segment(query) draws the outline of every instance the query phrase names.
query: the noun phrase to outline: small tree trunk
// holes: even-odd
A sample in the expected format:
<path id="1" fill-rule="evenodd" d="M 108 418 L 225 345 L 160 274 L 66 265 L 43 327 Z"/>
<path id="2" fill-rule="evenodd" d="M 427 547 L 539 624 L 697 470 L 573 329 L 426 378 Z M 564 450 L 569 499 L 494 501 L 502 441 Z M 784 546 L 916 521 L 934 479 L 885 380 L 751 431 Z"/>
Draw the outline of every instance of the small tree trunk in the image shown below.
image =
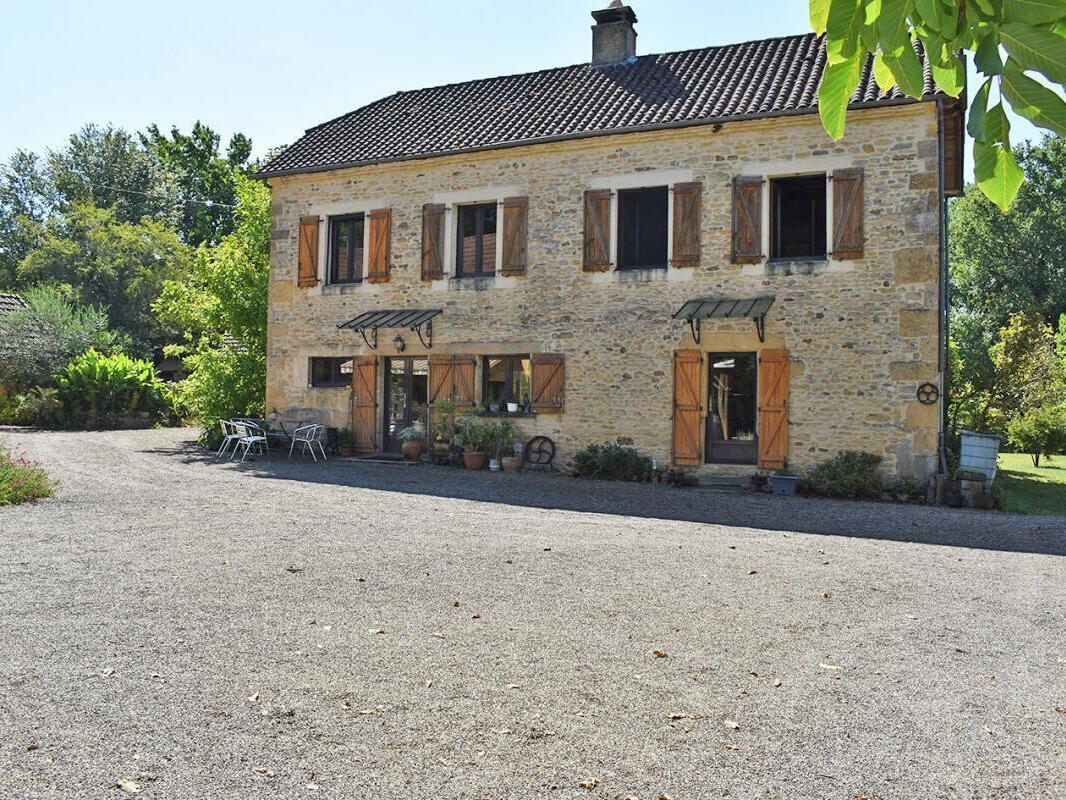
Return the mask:
<path id="1" fill-rule="evenodd" d="M 1030 456 L 1035 467 L 1039 468 L 1040 464 L 1040 453 L 1035 453 Z"/>

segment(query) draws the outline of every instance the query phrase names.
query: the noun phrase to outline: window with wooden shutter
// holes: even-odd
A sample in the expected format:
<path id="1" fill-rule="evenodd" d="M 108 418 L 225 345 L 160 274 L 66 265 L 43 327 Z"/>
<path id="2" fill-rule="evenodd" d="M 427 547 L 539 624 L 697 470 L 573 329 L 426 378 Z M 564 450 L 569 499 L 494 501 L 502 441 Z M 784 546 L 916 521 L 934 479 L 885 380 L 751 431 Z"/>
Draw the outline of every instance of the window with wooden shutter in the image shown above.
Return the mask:
<path id="1" fill-rule="evenodd" d="M 442 204 L 425 204 L 423 209 L 422 259 L 421 264 L 421 279 L 427 281 L 441 279 L 444 274 L 444 248 L 446 207 Z"/>
<path id="2" fill-rule="evenodd" d="M 508 197 L 503 200 L 503 251 L 500 275 L 525 275 L 527 263 L 527 241 L 528 197 Z"/>
<path id="3" fill-rule="evenodd" d="M 371 211 L 367 215 L 369 230 L 369 251 L 367 261 L 367 270 L 365 281 L 369 283 L 380 283 L 389 281 L 389 272 L 391 233 L 391 209 L 380 209 Z"/>
<path id="4" fill-rule="evenodd" d="M 584 197 L 584 230 L 583 271 L 607 271 L 611 268 L 610 249 L 610 212 L 611 190 L 587 190 Z"/>
<path id="5" fill-rule="evenodd" d="M 863 258 L 864 249 L 864 177 L 862 168 L 835 170 L 832 177 L 833 189 L 833 258 L 838 260 Z"/>
<path id="6" fill-rule="evenodd" d="M 562 413 L 564 409 L 564 363 L 563 356 L 559 354 L 533 354 L 531 358 L 531 399 L 535 413 Z"/>
<path id="7" fill-rule="evenodd" d="M 310 287 L 318 284 L 318 244 L 320 221 L 318 216 L 305 216 L 300 218 L 299 237 L 298 266 L 298 287 Z"/>
<path id="8" fill-rule="evenodd" d="M 673 464 L 680 466 L 699 466 L 702 462 L 702 438 L 700 434 L 701 362 L 702 357 L 700 351 L 684 350 L 674 352 L 674 362 L 673 438 L 672 443 Z"/>
<path id="9" fill-rule="evenodd" d="M 362 454 L 374 453 L 377 449 L 377 397 L 376 393 L 377 381 L 377 359 L 373 356 L 356 356 L 354 360 L 352 384 L 352 421 L 353 443 L 355 451 Z"/>
<path id="10" fill-rule="evenodd" d="M 672 267 L 698 267 L 700 259 L 701 205 L 701 184 L 697 182 L 675 184 L 673 188 L 673 222 Z"/>
<path id="11" fill-rule="evenodd" d="M 762 217 L 761 204 L 764 179 L 759 176 L 737 176 L 733 183 L 732 244 L 732 263 L 757 263 L 762 261 L 764 257 L 762 250 Z"/>
<path id="12" fill-rule="evenodd" d="M 784 349 L 761 351 L 759 355 L 758 389 L 759 395 L 758 418 L 758 466 L 763 469 L 778 469 L 785 466 L 788 454 L 789 351 Z"/>

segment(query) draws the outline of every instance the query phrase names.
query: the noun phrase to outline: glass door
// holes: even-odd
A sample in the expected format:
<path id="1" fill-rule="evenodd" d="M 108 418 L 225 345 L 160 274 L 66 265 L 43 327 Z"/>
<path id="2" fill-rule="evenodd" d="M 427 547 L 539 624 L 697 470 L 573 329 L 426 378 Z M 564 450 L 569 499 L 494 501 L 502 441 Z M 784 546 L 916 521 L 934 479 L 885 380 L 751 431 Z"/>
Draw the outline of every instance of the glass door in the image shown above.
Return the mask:
<path id="1" fill-rule="evenodd" d="M 757 452 L 756 422 L 757 418 L 757 353 L 710 353 L 709 358 L 710 366 L 708 383 L 709 391 L 706 452 L 708 463 L 726 463 L 749 464 L 756 462 Z"/>
<path id="2" fill-rule="evenodd" d="M 426 429 L 428 390 L 428 359 L 404 358 L 385 358 L 385 403 L 383 448 L 386 453 L 401 453 L 402 440 L 399 435 L 405 428 L 415 427 L 424 433 Z"/>

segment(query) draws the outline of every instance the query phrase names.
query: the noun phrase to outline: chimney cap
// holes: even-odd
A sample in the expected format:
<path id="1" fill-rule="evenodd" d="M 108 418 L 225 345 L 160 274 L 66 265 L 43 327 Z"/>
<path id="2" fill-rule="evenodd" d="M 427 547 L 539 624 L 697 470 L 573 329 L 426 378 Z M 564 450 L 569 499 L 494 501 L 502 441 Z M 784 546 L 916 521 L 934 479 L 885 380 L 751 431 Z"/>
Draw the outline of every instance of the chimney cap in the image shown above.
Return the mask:
<path id="1" fill-rule="evenodd" d="M 621 0 L 612 0 L 608 8 L 591 12 L 592 17 L 599 24 L 623 21 L 635 24 L 638 20 L 633 10 L 630 6 L 622 4 Z"/>

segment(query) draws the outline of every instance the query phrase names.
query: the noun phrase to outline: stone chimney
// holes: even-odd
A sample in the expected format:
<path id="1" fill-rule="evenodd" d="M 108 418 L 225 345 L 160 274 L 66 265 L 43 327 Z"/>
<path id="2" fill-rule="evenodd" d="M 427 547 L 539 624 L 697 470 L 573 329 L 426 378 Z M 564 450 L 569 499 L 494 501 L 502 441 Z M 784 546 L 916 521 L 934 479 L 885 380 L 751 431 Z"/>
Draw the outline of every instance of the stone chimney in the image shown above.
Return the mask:
<path id="1" fill-rule="evenodd" d="M 591 13 L 597 23 L 592 27 L 593 41 L 591 66 L 607 66 L 631 62 L 635 57 L 636 32 L 633 25 L 638 21 L 630 6 L 622 4 L 621 0 L 613 0 L 608 8 Z"/>

